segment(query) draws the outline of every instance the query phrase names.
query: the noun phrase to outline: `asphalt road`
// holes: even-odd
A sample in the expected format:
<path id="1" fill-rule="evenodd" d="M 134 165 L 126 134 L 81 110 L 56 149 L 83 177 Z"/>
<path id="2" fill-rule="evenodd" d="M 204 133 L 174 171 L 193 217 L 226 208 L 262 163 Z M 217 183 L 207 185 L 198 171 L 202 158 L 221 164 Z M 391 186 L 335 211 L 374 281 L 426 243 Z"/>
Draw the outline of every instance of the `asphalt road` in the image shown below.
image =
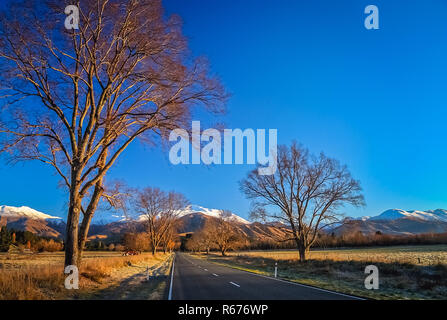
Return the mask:
<path id="1" fill-rule="evenodd" d="M 199 259 L 184 253 L 177 253 L 175 259 L 174 269 L 171 275 L 170 293 L 169 295 L 171 300 L 350 300 L 359 298 L 328 291 L 277 279 L 270 278 L 226 267 L 209 262 L 203 259 Z"/>

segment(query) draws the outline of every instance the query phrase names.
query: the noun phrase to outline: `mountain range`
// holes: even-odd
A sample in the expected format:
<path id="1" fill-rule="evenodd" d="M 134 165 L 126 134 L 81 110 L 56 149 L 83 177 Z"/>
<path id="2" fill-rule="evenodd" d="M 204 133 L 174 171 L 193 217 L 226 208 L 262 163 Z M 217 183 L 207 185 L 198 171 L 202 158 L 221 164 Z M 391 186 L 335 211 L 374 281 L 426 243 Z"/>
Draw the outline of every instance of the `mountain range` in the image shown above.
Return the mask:
<path id="1" fill-rule="evenodd" d="M 65 229 L 65 223 L 62 218 L 46 214 L 25 206 L 17 207 L 2 205 L 0 208 L 0 227 L 6 226 L 10 229 L 28 231 L 40 236 L 58 238 L 62 236 Z"/>
<path id="2" fill-rule="evenodd" d="M 397 235 L 405 235 L 427 233 L 436 233 L 447 232 L 447 210 L 441 209 L 422 211 L 415 210 L 407 211 L 399 209 L 390 209 L 374 217 L 347 218 L 344 223 L 329 231 L 338 234 L 343 234 L 355 232 L 361 232 L 365 234 L 372 234 L 378 231 L 384 234 Z M 15 207 L 2 205 L 0 209 L 0 226 L 6 226 L 12 229 L 29 231 L 41 236 L 58 238 L 62 237 L 65 231 L 65 223 L 62 218 L 46 214 L 25 206 Z M 264 240 L 283 236 L 287 231 L 286 227 L 278 223 L 265 224 L 257 222 L 250 222 L 232 212 L 232 219 L 238 232 L 253 240 Z M 179 214 L 181 222 L 177 232 L 182 233 L 190 233 L 200 230 L 207 220 L 219 217 L 220 210 L 193 205 L 184 208 Z M 125 232 L 141 231 L 141 224 L 135 223 L 127 223 L 118 219 L 117 221 L 100 224 L 92 224 L 89 235 L 90 239 L 99 238 L 116 238 Z"/>
<path id="3" fill-rule="evenodd" d="M 407 211 L 400 209 L 389 209 L 379 215 L 371 217 L 351 218 L 347 219 L 344 224 L 337 227 L 332 230 L 335 234 L 347 234 L 355 232 L 360 232 L 364 234 L 371 234 L 379 231 L 383 234 L 398 235 L 407 235 L 427 233 L 442 233 L 447 232 L 447 210 L 441 209 L 422 211 L 415 210 Z"/>

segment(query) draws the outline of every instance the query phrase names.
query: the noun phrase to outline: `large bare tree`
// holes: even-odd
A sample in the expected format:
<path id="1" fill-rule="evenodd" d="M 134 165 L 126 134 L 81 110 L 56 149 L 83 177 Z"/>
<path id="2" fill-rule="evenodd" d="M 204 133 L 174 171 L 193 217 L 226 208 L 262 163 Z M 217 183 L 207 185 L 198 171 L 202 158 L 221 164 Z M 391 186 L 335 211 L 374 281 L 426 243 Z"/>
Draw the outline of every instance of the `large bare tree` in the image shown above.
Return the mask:
<path id="1" fill-rule="evenodd" d="M 274 175 L 259 175 L 255 169 L 240 183 L 241 190 L 253 203 L 252 217 L 268 221 L 279 221 L 290 227 L 289 236 L 281 241 L 291 240 L 295 241 L 299 254 L 300 261 L 306 261 L 306 254 L 317 238 L 320 231 L 339 221 L 342 216 L 337 209 L 346 204 L 360 206 L 364 204 L 364 200 L 359 181 L 353 179 L 346 166 L 341 166 L 338 161 L 327 157 L 322 153 L 318 156 L 310 156 L 308 151 L 301 146 L 293 143 L 290 148 L 286 146 L 279 146 L 277 160 L 278 166 Z"/>
<path id="2" fill-rule="evenodd" d="M 173 228 L 178 222 L 180 211 L 188 205 L 188 202 L 185 197 L 181 194 L 173 192 L 166 192 L 156 188 L 152 188 L 148 187 L 141 190 L 136 191 L 134 203 L 135 213 L 139 216 L 138 220 L 144 223 L 148 234 L 152 250 L 152 254 L 155 254 L 157 249 L 170 234 L 174 232 Z"/>
<path id="3" fill-rule="evenodd" d="M 165 17 L 160 0 L 91 0 L 79 1 L 19 0 L 2 7 L 0 14 L 0 93 L 2 109 L 0 115 L 0 151 L 8 151 L 13 161 L 24 160 L 37 160 L 53 166 L 69 193 L 65 247 L 65 265 L 78 265 L 92 218 L 103 194 L 105 177 L 118 158 L 131 143 L 137 139 L 147 142 L 161 141 L 174 128 L 187 126 L 194 106 L 201 105 L 214 112 L 220 112 L 223 108 L 226 95 L 218 80 L 209 76 L 205 59 L 191 59 L 178 16 Z M 66 30 L 64 8 L 69 4 L 79 7 L 79 29 Z"/>

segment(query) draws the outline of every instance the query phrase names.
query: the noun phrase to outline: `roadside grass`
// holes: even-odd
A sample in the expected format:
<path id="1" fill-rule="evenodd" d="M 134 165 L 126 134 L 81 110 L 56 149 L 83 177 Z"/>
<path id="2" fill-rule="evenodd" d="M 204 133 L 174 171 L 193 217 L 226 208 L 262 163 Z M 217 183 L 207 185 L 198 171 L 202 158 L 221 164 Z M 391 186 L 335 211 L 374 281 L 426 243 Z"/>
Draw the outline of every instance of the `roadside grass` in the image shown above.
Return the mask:
<path id="1" fill-rule="evenodd" d="M 345 249 L 317 250 L 310 252 L 309 259 L 304 263 L 299 263 L 297 252 L 292 250 L 282 251 L 254 251 L 232 252 L 226 257 L 220 256 L 216 253 L 212 253 L 208 256 L 204 254 L 198 255 L 213 262 L 246 271 L 253 272 L 264 275 L 273 276 L 276 262 L 278 266 L 278 277 L 288 280 L 304 284 L 348 294 L 375 299 L 447 299 L 447 246 L 443 245 L 431 246 L 404 246 L 400 247 Z M 379 270 L 379 290 L 365 290 L 364 282 L 367 275 L 364 271 L 367 265 L 376 265 Z"/>
<path id="2" fill-rule="evenodd" d="M 79 290 L 67 290 L 64 286 L 65 276 L 63 270 L 63 252 L 17 255 L 0 254 L 0 300 L 80 299 L 87 296 L 93 291 L 103 289 L 114 284 L 110 277 L 115 274 L 114 281 L 120 281 L 119 272 L 116 276 L 116 271 L 128 269 L 132 265 L 143 264 L 150 267 L 167 259 L 171 255 L 157 254 L 154 258 L 150 252 L 135 256 L 122 257 L 119 252 L 86 252 L 80 269 Z"/>
<path id="3" fill-rule="evenodd" d="M 132 265 L 132 268 L 116 269 L 112 272 L 109 280 L 110 284 L 104 289 L 100 290 L 92 290 L 87 294 L 81 298 L 91 300 L 95 299 L 104 300 L 115 300 L 119 299 L 132 300 L 161 300 L 167 298 L 168 290 L 169 277 L 174 255 L 172 255 L 148 268 L 147 262 L 143 261 Z M 149 279 L 146 278 L 149 273 Z M 125 276 L 122 275 L 125 271 Z"/>

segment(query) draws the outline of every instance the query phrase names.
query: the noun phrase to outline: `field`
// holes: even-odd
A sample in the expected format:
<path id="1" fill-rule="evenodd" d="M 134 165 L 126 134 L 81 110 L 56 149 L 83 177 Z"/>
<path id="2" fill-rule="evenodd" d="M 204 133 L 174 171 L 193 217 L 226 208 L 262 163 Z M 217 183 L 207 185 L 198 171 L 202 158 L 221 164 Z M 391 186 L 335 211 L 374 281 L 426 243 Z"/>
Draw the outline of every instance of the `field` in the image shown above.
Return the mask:
<path id="1" fill-rule="evenodd" d="M 120 252 L 85 252 L 83 261 L 80 269 L 79 290 L 67 290 L 64 286 L 65 276 L 63 272 L 63 265 L 64 255 L 62 251 L 55 253 L 21 254 L 0 253 L 0 300 L 35 299 L 162 299 L 165 293 L 166 282 L 172 258 L 170 254 L 158 254 L 154 257 L 147 252 L 137 256 L 122 257 Z M 145 281 L 148 273 L 151 277 L 149 281 Z"/>
<path id="2" fill-rule="evenodd" d="M 232 252 L 226 257 L 221 257 L 216 253 L 200 256 L 215 262 L 240 269 L 272 276 L 277 262 L 279 277 L 297 282 L 337 291 L 375 299 L 447 299 L 447 245 L 433 245 L 431 246 L 407 246 L 375 248 L 316 250 L 310 252 L 306 263 L 300 264 L 298 260 L 298 252 L 289 250 L 279 251 L 252 251 Z M 379 290 L 365 290 L 364 282 L 367 275 L 364 273 L 366 265 L 374 265 L 378 267 L 379 273 Z"/>

